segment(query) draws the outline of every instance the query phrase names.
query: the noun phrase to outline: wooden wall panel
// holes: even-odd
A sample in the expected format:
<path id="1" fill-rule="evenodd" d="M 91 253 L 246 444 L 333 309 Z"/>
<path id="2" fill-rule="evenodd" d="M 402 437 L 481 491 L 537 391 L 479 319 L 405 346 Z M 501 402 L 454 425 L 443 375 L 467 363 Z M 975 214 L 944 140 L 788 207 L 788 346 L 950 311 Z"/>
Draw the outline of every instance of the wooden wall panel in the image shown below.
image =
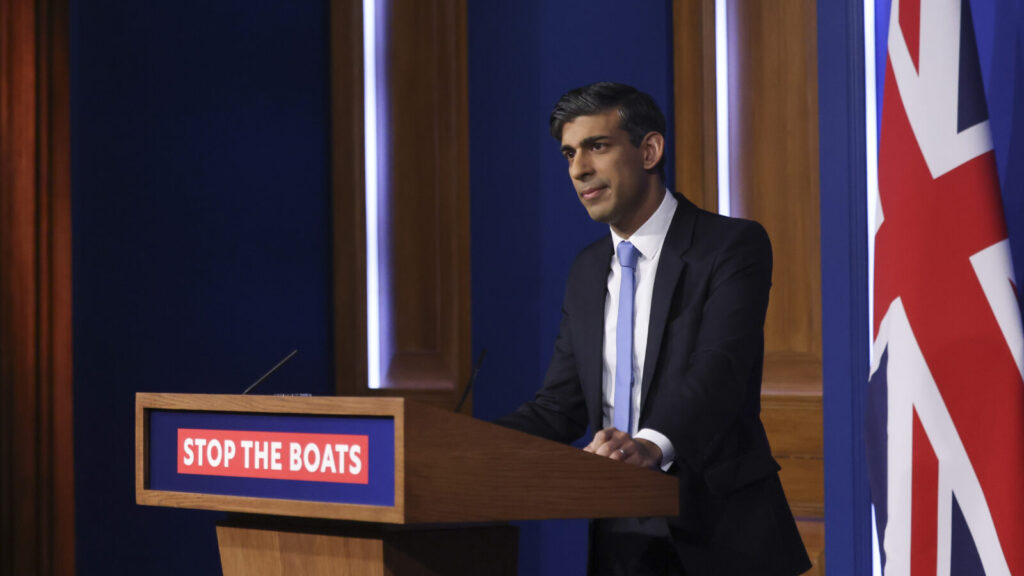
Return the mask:
<path id="1" fill-rule="evenodd" d="M 718 212 L 715 52 L 714 13 L 714 0 L 673 0 L 674 35 L 675 145 L 674 155 L 676 170 L 675 189 L 701 208 L 714 212 Z"/>
<path id="2" fill-rule="evenodd" d="M 73 574 L 75 569 L 72 398 L 70 121 L 68 41 L 68 8 L 66 0 L 0 0 L 0 574 Z"/>
<path id="3" fill-rule="evenodd" d="M 458 0 L 392 0 L 390 4 L 388 56 L 389 109 L 388 176 L 392 325 L 390 358 L 385 358 L 389 386 L 454 388 L 453 384 L 469 374 L 468 201 L 468 110 L 465 40 L 465 6 Z"/>
<path id="4" fill-rule="evenodd" d="M 331 175 L 334 322 L 333 331 L 335 393 L 347 396 L 363 394 L 367 386 L 365 214 L 363 88 L 363 44 L 361 3 L 339 0 L 330 3 Z"/>
<path id="5" fill-rule="evenodd" d="M 730 88 L 730 137 L 732 214 L 761 221 L 771 237 L 774 253 L 773 289 L 765 330 L 767 352 L 807 353 L 821 360 L 821 285 L 820 274 L 816 19 L 815 0 L 789 0 L 785 2 L 749 2 L 732 0 L 728 3 Z"/>
<path id="6" fill-rule="evenodd" d="M 378 3 L 378 43 L 384 50 L 378 54 L 379 102 L 379 158 L 382 390 L 371 391 L 366 388 L 365 319 L 361 326 L 354 316 L 365 318 L 365 239 L 356 239 L 350 229 L 365 235 L 362 204 L 351 197 L 363 194 L 362 179 L 352 175 L 362 171 L 362 151 L 358 153 L 359 166 L 351 161 L 350 146 L 338 142 L 353 141 L 356 130 L 350 111 L 356 106 L 362 119 L 362 77 L 352 78 L 352 62 L 363 53 L 354 46 L 355 11 L 338 1 L 332 8 L 332 79 L 334 120 L 334 146 L 335 260 L 337 391 L 344 394 L 425 394 L 439 405 L 453 406 L 470 371 L 469 264 L 468 107 L 465 0 L 392 0 Z"/>
<path id="7" fill-rule="evenodd" d="M 819 574 L 823 567 L 822 518 L 824 506 L 821 352 L 821 279 L 820 274 L 816 13 L 815 0 L 788 0 L 781 2 L 726 1 L 729 67 L 730 214 L 762 222 L 771 237 L 774 254 L 773 286 L 765 327 L 766 354 L 762 390 L 762 415 L 775 457 L 784 468 L 780 474 L 792 511 L 802 517 L 799 526 Z M 710 0 L 678 0 L 674 1 L 676 92 L 677 187 L 705 209 L 717 210 L 715 109 L 714 28 L 714 2 Z"/>

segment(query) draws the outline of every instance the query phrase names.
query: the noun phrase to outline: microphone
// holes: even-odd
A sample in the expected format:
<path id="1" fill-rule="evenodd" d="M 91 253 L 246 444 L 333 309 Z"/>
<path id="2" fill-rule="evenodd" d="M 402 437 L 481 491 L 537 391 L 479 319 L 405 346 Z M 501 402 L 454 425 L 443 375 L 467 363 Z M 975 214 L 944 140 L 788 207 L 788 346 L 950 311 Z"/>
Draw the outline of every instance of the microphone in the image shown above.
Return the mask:
<path id="1" fill-rule="evenodd" d="M 486 349 L 482 349 L 480 354 L 475 364 L 470 378 L 464 390 L 463 394 L 454 411 L 455 413 L 459 413 L 467 398 L 477 378 L 482 362 L 486 355 Z"/>
<path id="2" fill-rule="evenodd" d="M 297 354 L 298 350 L 295 349 L 281 360 L 262 376 L 245 389 L 242 393 L 242 395 L 248 394 L 250 392 L 292 358 Z"/>

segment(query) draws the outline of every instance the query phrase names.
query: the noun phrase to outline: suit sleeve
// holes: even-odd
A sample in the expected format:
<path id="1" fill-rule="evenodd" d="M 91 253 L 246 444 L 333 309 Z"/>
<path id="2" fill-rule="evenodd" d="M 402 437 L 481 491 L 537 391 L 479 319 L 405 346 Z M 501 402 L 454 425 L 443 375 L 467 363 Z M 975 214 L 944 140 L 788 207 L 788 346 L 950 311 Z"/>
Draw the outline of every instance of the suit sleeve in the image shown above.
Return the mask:
<path id="1" fill-rule="evenodd" d="M 666 435 L 676 449 L 676 461 L 681 460 L 694 471 L 703 470 L 716 455 L 723 438 L 743 425 L 760 426 L 756 416 L 759 404 L 761 364 L 763 360 L 763 329 L 771 284 L 772 254 L 768 235 L 758 223 L 744 222 L 742 226 L 737 226 L 721 241 L 721 248 L 713 252 L 704 301 L 689 358 L 679 360 L 683 368 L 663 375 L 670 381 L 658 383 L 666 387 L 658 398 L 645 425 Z M 663 354 L 673 354 L 673 342 L 668 341 Z M 745 447 L 737 446 L 732 449 L 742 451 Z"/>
<path id="2" fill-rule="evenodd" d="M 563 443 L 573 442 L 585 433 L 587 425 L 587 417 L 585 401 L 581 386 L 574 352 L 570 293 L 567 289 L 563 307 L 559 332 L 543 385 L 533 400 L 524 404 L 511 414 L 496 420 L 497 424 Z"/>

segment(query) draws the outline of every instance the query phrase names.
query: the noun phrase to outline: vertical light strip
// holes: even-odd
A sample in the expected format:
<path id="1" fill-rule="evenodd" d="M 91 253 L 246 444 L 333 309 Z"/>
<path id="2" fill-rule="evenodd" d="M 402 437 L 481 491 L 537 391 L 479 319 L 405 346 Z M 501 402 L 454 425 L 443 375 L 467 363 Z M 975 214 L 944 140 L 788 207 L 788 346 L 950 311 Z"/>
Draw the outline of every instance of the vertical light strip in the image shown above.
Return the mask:
<path id="1" fill-rule="evenodd" d="M 868 265 L 868 294 L 869 352 L 873 349 L 873 280 L 874 236 L 877 228 L 878 204 L 878 138 L 875 33 L 875 0 L 864 0 L 865 84 L 865 119 L 867 211 Z"/>
<path id="2" fill-rule="evenodd" d="M 729 88 L 728 65 L 728 42 L 726 8 L 726 0 L 715 0 L 715 41 L 717 141 L 718 201 L 718 212 L 723 215 L 729 216 L 731 207 L 730 182 L 730 172 L 729 152 L 730 148 L 729 131 Z"/>
<path id="3" fill-rule="evenodd" d="M 864 0 L 864 53 L 865 93 L 866 191 L 867 212 L 868 266 L 868 341 L 869 358 L 873 359 L 873 326 L 874 238 L 876 226 L 878 191 L 878 141 L 875 36 L 875 0 Z M 881 558 L 878 537 L 876 512 L 873 503 L 871 507 L 872 571 L 873 576 L 881 576 Z"/>
<path id="4" fill-rule="evenodd" d="M 365 200 L 366 256 L 366 285 L 368 386 L 372 389 L 380 388 L 380 329 L 378 215 L 377 98 L 375 0 L 363 0 L 364 114 Z"/>

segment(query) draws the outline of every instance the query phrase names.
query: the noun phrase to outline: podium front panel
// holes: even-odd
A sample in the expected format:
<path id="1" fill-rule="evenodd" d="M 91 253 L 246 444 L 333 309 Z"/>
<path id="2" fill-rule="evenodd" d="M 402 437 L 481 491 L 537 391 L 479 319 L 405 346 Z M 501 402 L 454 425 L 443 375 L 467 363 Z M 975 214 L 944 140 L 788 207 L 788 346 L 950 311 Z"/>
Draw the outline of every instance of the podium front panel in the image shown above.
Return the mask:
<path id="1" fill-rule="evenodd" d="M 312 415 L 249 414 L 152 410 L 149 414 L 148 488 L 153 490 L 393 507 L 395 501 L 395 431 L 394 418 Z"/>

